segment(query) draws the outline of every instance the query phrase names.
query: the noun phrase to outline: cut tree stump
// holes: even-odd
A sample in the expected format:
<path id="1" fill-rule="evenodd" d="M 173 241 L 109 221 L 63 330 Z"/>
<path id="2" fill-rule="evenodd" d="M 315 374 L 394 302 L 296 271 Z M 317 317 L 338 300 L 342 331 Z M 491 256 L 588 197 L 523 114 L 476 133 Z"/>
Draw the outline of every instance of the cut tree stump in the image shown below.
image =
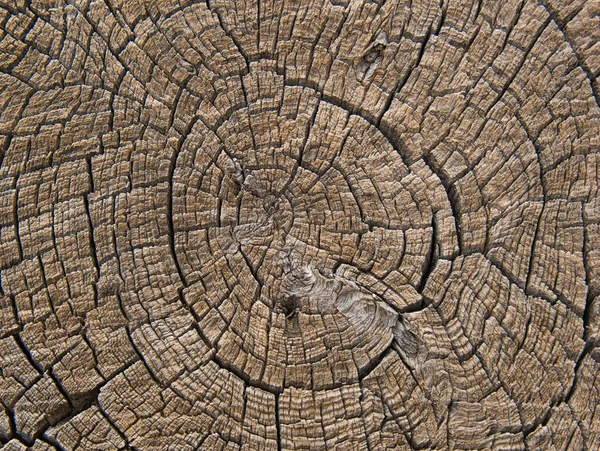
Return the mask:
<path id="1" fill-rule="evenodd" d="M 0 0 L 0 450 L 11 450 L 211 450 L 600 450 L 600 2 L 596 0 L 246 0 Z"/>

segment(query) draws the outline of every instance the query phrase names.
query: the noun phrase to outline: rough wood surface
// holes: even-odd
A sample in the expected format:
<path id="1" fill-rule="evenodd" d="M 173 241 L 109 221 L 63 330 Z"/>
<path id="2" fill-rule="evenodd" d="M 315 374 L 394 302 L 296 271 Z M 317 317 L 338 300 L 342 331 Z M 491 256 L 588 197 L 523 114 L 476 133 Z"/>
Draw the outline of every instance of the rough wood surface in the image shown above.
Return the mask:
<path id="1" fill-rule="evenodd" d="M 596 0 L 180 0 L 0 0 L 0 450 L 127 450 L 600 450 L 600 79 L 600 2 Z"/>

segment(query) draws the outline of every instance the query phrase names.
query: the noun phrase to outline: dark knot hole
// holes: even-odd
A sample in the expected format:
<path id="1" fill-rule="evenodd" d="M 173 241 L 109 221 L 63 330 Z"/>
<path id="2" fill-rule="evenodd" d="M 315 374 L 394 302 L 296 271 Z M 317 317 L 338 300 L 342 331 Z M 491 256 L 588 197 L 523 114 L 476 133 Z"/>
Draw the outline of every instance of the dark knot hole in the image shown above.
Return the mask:
<path id="1" fill-rule="evenodd" d="M 298 335 L 300 332 L 300 328 L 298 311 L 300 307 L 300 298 L 295 295 L 286 295 L 280 303 L 281 309 L 285 316 L 286 320 L 286 332 L 291 335 Z"/>

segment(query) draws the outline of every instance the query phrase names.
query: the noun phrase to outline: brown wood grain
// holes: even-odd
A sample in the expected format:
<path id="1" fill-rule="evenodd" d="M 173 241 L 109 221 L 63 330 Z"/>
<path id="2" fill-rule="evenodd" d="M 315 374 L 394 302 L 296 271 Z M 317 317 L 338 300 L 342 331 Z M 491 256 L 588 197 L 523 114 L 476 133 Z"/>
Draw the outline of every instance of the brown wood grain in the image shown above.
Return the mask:
<path id="1" fill-rule="evenodd" d="M 145 450 L 363 450 L 600 450 L 600 85 L 600 3 L 596 0 L 206 0 L 0 0 L 0 451 Z"/>

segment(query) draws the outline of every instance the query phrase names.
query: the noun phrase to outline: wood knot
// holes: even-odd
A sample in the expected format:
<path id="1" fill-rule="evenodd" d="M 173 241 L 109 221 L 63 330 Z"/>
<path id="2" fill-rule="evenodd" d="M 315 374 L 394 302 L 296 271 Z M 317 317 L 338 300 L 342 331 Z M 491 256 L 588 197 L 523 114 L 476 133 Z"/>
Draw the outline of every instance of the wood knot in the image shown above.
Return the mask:
<path id="1" fill-rule="evenodd" d="M 384 34 L 368 47 L 363 55 L 359 60 L 357 66 L 357 78 L 361 81 L 371 77 L 383 60 L 383 53 L 386 46 L 387 38 Z"/>
<path id="2" fill-rule="evenodd" d="M 383 52 L 385 48 L 384 44 L 380 42 L 376 42 L 371 48 L 363 57 L 363 59 L 366 63 L 371 64 L 375 63 L 381 57 Z"/>
<path id="3" fill-rule="evenodd" d="M 270 215 L 272 215 L 278 211 L 280 207 L 280 199 L 272 194 L 267 194 L 269 195 L 266 195 L 263 201 L 263 207 L 266 213 Z"/>
<path id="4" fill-rule="evenodd" d="M 284 294 L 282 299 L 278 302 L 276 307 L 285 315 L 286 322 L 285 323 L 285 333 L 289 336 L 296 336 L 300 335 L 300 328 L 298 312 L 301 304 L 299 296 Z"/>
<path id="5" fill-rule="evenodd" d="M 284 314 L 287 320 L 293 317 L 297 314 L 300 305 L 300 299 L 297 295 L 292 295 L 284 294 L 281 300 L 278 302 L 278 306 Z"/>
<path id="6" fill-rule="evenodd" d="M 198 75 L 198 71 L 197 67 L 193 64 L 189 62 L 184 60 L 181 64 L 181 67 L 185 73 L 194 76 Z"/>

